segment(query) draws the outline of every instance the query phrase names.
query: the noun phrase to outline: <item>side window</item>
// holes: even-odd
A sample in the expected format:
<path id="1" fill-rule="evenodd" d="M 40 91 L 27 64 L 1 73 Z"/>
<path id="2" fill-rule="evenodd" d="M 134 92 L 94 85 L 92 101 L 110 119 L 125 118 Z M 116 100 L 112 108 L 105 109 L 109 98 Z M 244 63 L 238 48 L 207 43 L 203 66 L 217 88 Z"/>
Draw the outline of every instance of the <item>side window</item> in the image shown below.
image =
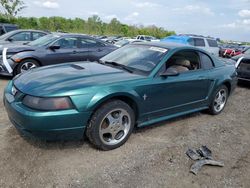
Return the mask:
<path id="1" fill-rule="evenodd" d="M 80 48 L 88 48 L 86 47 L 90 48 L 99 47 L 103 47 L 106 45 L 98 41 L 92 39 L 86 38 L 80 38 Z"/>
<path id="2" fill-rule="evenodd" d="M 200 53 L 201 64 L 201 68 L 206 70 L 210 69 L 214 67 L 214 65 L 210 57 L 207 55 L 203 53 Z"/>
<path id="3" fill-rule="evenodd" d="M 18 33 L 14 35 L 13 35 L 10 37 L 14 40 L 12 41 L 31 41 L 31 33 L 29 32 L 22 32 Z"/>
<path id="4" fill-rule="evenodd" d="M 64 38 L 60 39 L 53 44 L 56 45 L 60 45 L 60 48 L 65 49 L 77 48 L 77 38 L 71 37 L 67 38 Z"/>
<path id="5" fill-rule="evenodd" d="M 34 40 L 35 40 L 46 35 L 45 33 L 36 32 L 32 32 L 33 41 Z"/>
<path id="6" fill-rule="evenodd" d="M 184 50 L 176 53 L 169 59 L 161 70 L 159 70 L 163 72 L 164 70 L 169 71 L 173 70 L 173 69 L 178 72 L 181 73 L 189 71 L 193 71 L 197 70 L 201 68 L 200 63 L 200 59 L 199 55 L 196 51 L 190 50 Z"/>
<path id="7" fill-rule="evenodd" d="M 216 40 L 208 39 L 207 40 L 207 41 L 210 47 L 218 47 L 217 41 Z"/>
<path id="8" fill-rule="evenodd" d="M 188 39 L 188 43 L 193 46 L 195 45 L 194 42 L 193 38 L 189 38 L 191 39 Z"/>
<path id="9" fill-rule="evenodd" d="M 203 47 L 205 47 L 205 43 L 204 39 L 200 38 L 193 38 L 194 44 L 194 46 Z"/>

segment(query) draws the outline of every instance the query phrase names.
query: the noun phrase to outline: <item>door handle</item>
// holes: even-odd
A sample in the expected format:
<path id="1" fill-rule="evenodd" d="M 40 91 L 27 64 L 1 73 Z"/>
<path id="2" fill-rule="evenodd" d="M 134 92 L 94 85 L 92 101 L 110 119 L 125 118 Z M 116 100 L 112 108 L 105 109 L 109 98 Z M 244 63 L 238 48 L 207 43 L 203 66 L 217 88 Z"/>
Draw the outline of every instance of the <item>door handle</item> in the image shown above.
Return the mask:
<path id="1" fill-rule="evenodd" d="M 74 50 L 73 53 L 74 54 L 76 54 L 78 52 Z"/>
<path id="2" fill-rule="evenodd" d="M 101 49 L 96 50 L 99 52 L 104 51 Z"/>

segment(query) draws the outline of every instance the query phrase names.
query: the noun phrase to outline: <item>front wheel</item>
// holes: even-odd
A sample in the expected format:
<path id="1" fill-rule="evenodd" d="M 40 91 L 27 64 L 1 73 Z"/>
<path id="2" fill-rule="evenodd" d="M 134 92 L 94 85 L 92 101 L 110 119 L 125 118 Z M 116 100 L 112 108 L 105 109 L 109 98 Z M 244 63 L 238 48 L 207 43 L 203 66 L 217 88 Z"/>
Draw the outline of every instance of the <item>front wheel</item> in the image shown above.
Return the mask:
<path id="1" fill-rule="evenodd" d="M 130 106 L 124 102 L 119 100 L 115 100 L 107 103 L 103 105 L 94 113 L 86 130 L 86 134 L 92 144 L 96 147 L 103 150 L 109 150 L 117 148 L 124 144 L 126 142 L 133 130 L 135 121 L 134 113 Z"/>
<path id="2" fill-rule="evenodd" d="M 217 89 L 213 96 L 212 100 L 209 107 L 209 111 L 212 115 L 216 115 L 222 112 L 226 104 L 228 97 L 228 88 L 224 85 L 223 85 L 218 88 Z"/>
<path id="3" fill-rule="evenodd" d="M 15 75 L 26 72 L 26 71 L 39 67 L 39 63 L 35 60 L 31 59 L 28 59 L 24 60 L 18 64 L 16 69 L 14 73 Z"/>

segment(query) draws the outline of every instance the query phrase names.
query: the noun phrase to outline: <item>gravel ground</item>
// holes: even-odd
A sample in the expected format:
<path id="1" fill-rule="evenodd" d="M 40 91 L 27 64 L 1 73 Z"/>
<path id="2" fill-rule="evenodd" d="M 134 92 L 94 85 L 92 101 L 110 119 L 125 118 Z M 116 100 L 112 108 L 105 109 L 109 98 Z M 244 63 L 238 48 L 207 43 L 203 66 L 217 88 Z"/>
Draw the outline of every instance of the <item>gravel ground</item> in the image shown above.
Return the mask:
<path id="1" fill-rule="evenodd" d="M 131 136 L 125 145 L 115 150 L 106 152 L 95 150 L 87 141 L 71 142 L 57 142 L 47 143 L 21 138 L 9 121 L 1 99 L 0 102 L 0 187 L 63 187 L 71 187 L 75 188 L 86 187 L 176 187 L 193 187 L 191 188 L 202 187 L 237 188 L 241 187 L 250 188 L 250 182 L 250 96 L 250 86 L 247 85 L 243 86 L 239 86 L 231 97 L 223 113 L 217 116 L 211 116 L 205 113 L 197 113 L 165 122 L 146 128 L 142 128 L 135 131 Z M 193 162 L 184 154 L 189 147 L 199 147 L 202 145 L 206 145 L 212 150 L 214 158 L 225 162 L 225 168 L 204 166 L 197 176 L 193 175 L 188 171 Z M 0 82 L 1 98 L 5 86 L 8 80 L 1 78 Z"/>

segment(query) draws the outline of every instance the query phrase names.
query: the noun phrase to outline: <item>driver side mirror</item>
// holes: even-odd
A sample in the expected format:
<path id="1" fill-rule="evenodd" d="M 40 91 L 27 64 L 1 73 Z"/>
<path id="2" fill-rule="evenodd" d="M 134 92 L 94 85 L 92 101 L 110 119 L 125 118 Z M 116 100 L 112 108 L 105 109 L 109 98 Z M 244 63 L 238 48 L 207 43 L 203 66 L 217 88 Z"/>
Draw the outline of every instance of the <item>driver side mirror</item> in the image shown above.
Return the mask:
<path id="1" fill-rule="evenodd" d="M 179 72 L 174 68 L 168 68 L 168 69 L 164 71 L 164 72 L 159 75 L 163 77 L 174 76 L 178 76 L 179 74 Z"/>
<path id="2" fill-rule="evenodd" d="M 60 49 L 60 45 L 53 45 L 48 47 L 50 48 L 48 49 L 55 50 Z"/>
<path id="3" fill-rule="evenodd" d="M 9 42 L 13 42 L 15 40 L 11 37 L 7 39 Z"/>

